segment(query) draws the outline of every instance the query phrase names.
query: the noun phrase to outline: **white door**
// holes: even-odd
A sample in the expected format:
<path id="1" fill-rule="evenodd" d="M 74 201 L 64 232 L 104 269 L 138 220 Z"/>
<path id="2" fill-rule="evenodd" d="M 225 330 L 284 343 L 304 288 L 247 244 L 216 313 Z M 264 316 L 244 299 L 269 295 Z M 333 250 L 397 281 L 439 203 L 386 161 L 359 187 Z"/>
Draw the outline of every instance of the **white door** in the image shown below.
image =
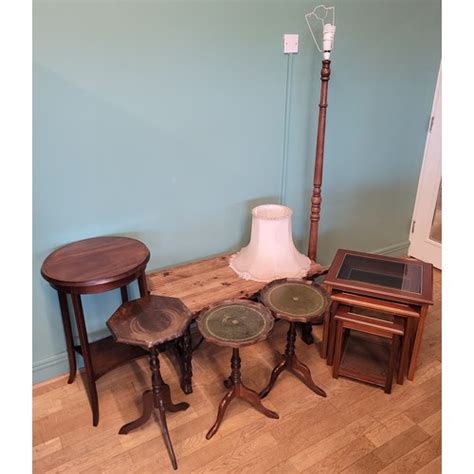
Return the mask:
<path id="1" fill-rule="evenodd" d="M 434 99 L 432 111 L 418 187 L 409 239 L 410 240 L 409 255 L 418 259 L 431 263 L 437 268 L 441 269 L 441 222 L 442 193 L 441 178 L 441 67 L 440 67 Z"/>

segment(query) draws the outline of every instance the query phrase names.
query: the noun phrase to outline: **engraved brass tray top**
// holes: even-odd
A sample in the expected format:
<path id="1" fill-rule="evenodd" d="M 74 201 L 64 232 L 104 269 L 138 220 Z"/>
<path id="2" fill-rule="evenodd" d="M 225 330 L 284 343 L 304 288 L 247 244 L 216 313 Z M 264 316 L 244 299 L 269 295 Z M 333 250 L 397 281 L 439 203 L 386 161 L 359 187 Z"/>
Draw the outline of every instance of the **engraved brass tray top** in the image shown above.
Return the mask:
<path id="1" fill-rule="evenodd" d="M 307 322 L 322 315 L 329 309 L 330 301 L 328 294 L 319 284 L 310 281 L 298 279 L 280 279 L 272 282 L 262 289 L 260 296 L 260 302 L 274 313 L 276 317 L 287 320 L 291 322 Z"/>
<path id="2" fill-rule="evenodd" d="M 274 319 L 270 311 L 260 304 L 247 300 L 227 300 L 222 303 L 211 306 L 202 312 L 197 319 L 197 324 L 200 332 L 205 339 L 218 345 L 237 348 L 255 343 L 266 339 L 273 327 Z"/>

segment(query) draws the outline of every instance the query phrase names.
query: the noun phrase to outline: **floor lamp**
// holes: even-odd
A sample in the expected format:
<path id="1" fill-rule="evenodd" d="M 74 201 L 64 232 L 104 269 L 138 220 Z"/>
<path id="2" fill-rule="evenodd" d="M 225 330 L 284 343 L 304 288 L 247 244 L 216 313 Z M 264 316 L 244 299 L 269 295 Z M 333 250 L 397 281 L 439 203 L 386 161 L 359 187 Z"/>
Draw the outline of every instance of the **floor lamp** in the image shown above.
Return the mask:
<path id="1" fill-rule="evenodd" d="M 311 260 L 316 261 L 317 255 L 317 247 L 321 202 L 321 193 L 324 153 L 327 102 L 328 84 L 330 77 L 330 55 L 333 48 L 336 27 L 335 26 L 335 7 L 327 7 L 323 5 L 319 5 L 313 9 L 310 13 L 306 14 L 305 18 L 314 41 L 319 51 L 323 53 L 322 67 L 321 72 L 321 83 L 318 124 L 316 145 L 315 162 L 313 185 L 313 190 L 311 199 L 310 226 L 308 250 L 308 256 Z"/>
<path id="2" fill-rule="evenodd" d="M 321 73 L 321 83 L 318 122 L 312 195 L 311 199 L 310 224 L 308 250 L 308 256 L 311 260 L 316 261 L 321 203 L 321 194 L 324 152 L 328 85 L 331 71 L 330 68 L 330 56 L 333 48 L 336 28 L 335 23 L 335 7 L 327 7 L 324 5 L 319 5 L 310 12 L 305 15 L 305 18 L 314 41 L 319 51 L 323 53 Z M 312 327 L 310 323 L 305 323 L 302 327 L 302 340 L 308 344 L 312 344 L 314 340 L 311 333 Z M 324 321 L 322 317 L 314 321 L 315 324 L 320 324 Z"/>

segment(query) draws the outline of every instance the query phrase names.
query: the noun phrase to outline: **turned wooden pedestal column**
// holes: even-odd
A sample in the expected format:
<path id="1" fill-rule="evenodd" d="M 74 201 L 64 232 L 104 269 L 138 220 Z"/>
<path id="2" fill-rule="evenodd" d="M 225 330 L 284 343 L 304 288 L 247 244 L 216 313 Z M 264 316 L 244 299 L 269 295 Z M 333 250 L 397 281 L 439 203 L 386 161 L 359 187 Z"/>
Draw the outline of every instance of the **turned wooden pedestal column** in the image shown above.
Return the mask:
<path id="1" fill-rule="evenodd" d="M 165 443 L 173 468 L 177 470 L 177 463 L 176 458 L 171 441 L 166 420 L 166 411 L 172 412 L 183 411 L 189 408 L 189 403 L 183 402 L 174 405 L 171 399 L 169 386 L 163 380 L 159 369 L 158 348 L 154 347 L 150 352 L 149 361 L 152 374 L 152 390 L 146 390 L 143 394 L 143 402 L 142 415 L 137 419 L 124 425 L 119 431 L 119 434 L 127 434 L 131 431 L 141 426 L 148 421 L 155 408 L 157 411 L 161 430 Z"/>

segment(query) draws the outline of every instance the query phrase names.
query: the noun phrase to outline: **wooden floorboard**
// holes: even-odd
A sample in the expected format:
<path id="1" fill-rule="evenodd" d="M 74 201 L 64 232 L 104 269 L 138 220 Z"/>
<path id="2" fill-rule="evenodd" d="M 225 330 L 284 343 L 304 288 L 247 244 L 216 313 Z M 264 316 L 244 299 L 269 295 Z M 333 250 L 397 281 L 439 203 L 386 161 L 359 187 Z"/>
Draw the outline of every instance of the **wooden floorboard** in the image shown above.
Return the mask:
<path id="1" fill-rule="evenodd" d="M 309 346 L 297 340 L 297 352 L 301 360 L 309 366 L 316 382 L 327 391 L 328 397 L 324 399 L 314 394 L 290 373 L 284 372 L 263 404 L 279 413 L 280 420 L 268 419 L 242 400 L 233 400 L 217 434 L 209 442 L 204 436 L 215 420 L 217 407 L 225 392 L 222 381 L 230 371 L 231 350 L 203 343 L 193 358 L 194 392 L 186 396 L 180 391 L 174 357 L 161 356 L 162 375 L 170 386 L 174 402 L 186 401 L 191 404 L 188 411 L 168 414 L 167 420 L 180 472 L 253 473 L 267 472 L 278 473 L 378 473 L 441 473 L 441 273 L 435 271 L 435 303 L 429 313 L 414 381 L 393 386 L 392 395 L 387 395 L 379 388 L 342 378 L 333 380 L 330 369 L 320 357 L 318 344 Z M 140 415 L 141 394 L 149 385 L 149 371 L 146 358 L 141 358 L 103 376 L 97 383 L 100 402 L 100 425 L 94 429 L 91 424 L 91 414 L 81 375 L 69 386 L 66 375 L 33 387 L 33 472 L 38 473 L 159 473 L 173 472 L 158 425 L 154 419 L 129 435 L 118 435 L 119 427 Z M 258 391 L 266 384 L 272 368 L 285 346 L 287 323 L 278 321 L 270 340 L 241 350 L 243 382 Z M 319 340 L 323 329 L 319 326 L 312 331 Z"/>

